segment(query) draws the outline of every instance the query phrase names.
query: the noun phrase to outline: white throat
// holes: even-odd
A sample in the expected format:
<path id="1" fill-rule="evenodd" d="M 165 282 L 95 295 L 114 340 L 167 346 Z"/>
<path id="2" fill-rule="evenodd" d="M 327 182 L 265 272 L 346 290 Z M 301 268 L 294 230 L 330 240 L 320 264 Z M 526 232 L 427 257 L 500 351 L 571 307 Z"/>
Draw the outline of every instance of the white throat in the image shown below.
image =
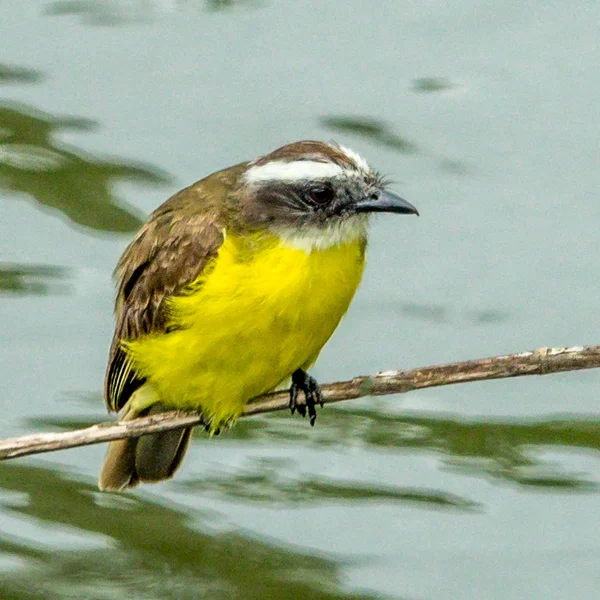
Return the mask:
<path id="1" fill-rule="evenodd" d="M 367 234 L 368 220 L 367 215 L 355 215 L 322 228 L 314 226 L 308 226 L 301 228 L 281 227 L 273 228 L 273 232 L 280 238 L 282 245 L 303 251 L 308 254 L 314 251 L 321 251 L 335 246 L 339 246 L 365 239 Z"/>

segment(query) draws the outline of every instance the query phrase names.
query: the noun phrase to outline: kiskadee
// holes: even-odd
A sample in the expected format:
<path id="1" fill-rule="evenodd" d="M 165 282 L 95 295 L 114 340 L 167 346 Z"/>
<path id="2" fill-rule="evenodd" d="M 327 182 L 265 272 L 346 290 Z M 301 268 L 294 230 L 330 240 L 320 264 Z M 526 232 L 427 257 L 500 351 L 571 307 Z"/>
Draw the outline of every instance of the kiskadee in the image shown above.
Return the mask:
<path id="1" fill-rule="evenodd" d="M 377 212 L 419 214 L 413 205 L 387 190 L 381 177 L 358 154 L 342 146 L 313 141 L 300 141 L 283 147 L 257 159 L 219 171 L 175 194 L 154 212 L 125 251 L 116 268 L 117 294 L 115 311 L 116 325 L 105 382 L 105 399 L 109 410 L 120 411 L 123 421 L 167 410 L 200 411 L 208 432 L 215 433 L 233 423 L 250 400 L 291 380 L 290 408 L 308 416 L 313 426 L 321 394 L 317 383 L 307 372 L 347 310 L 363 274 L 369 214 Z M 192 431 L 185 429 L 111 442 L 98 483 L 101 490 L 119 491 L 142 482 L 153 482 L 171 477 L 183 459 Z"/>

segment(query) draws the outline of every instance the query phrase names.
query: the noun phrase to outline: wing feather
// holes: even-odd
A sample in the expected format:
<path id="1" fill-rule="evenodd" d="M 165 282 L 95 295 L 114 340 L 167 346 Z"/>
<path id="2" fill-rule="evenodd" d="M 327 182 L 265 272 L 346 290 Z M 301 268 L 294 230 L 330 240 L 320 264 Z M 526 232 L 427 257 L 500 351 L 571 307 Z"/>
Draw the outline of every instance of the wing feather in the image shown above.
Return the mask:
<path id="1" fill-rule="evenodd" d="M 206 265 L 217 253 L 224 239 L 223 228 L 219 225 L 215 214 L 208 211 L 194 213 L 182 208 L 191 206 L 189 202 L 168 202 L 154 213 L 125 251 L 116 268 L 117 296 L 115 307 L 116 328 L 111 346 L 105 382 L 105 400 L 109 410 L 117 411 L 121 409 L 135 390 L 143 384 L 144 380 L 136 375 L 122 347 L 122 341 L 135 339 L 145 334 L 157 332 L 168 333 L 165 299 L 179 293 L 199 276 Z"/>

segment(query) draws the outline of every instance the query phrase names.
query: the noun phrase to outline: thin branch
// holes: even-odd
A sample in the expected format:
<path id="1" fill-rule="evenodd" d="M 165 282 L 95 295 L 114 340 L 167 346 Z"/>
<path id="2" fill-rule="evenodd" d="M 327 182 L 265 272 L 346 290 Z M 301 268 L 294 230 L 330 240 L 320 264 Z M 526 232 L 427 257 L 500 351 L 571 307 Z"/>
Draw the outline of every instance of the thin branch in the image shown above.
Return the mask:
<path id="1" fill-rule="evenodd" d="M 542 348 L 528 352 L 408 370 L 383 371 L 373 376 L 360 376 L 348 381 L 326 384 L 321 387 L 325 404 L 369 396 L 397 394 L 425 388 L 461 383 L 530 375 L 541 375 L 600 367 L 600 346 L 560 348 Z M 0 441 L 0 460 L 104 442 L 202 424 L 202 417 L 195 413 L 183 413 L 174 411 L 124 422 L 112 422 L 102 423 L 83 429 L 60 433 L 41 433 Z M 288 409 L 289 395 L 287 391 L 263 395 L 251 401 L 246 407 L 242 416 L 246 416 Z"/>

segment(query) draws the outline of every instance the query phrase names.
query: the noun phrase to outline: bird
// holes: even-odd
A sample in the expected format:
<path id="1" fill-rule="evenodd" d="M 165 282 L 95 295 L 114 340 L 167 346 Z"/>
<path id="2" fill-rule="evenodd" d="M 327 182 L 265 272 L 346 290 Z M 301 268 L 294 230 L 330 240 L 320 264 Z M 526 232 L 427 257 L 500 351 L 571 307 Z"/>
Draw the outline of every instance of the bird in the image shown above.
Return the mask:
<path id="1" fill-rule="evenodd" d="M 216 172 L 176 193 L 154 211 L 125 250 L 116 267 L 115 329 L 105 378 L 104 397 L 109 411 L 119 412 L 122 422 L 171 410 L 200 412 L 205 429 L 212 435 L 232 425 L 252 398 L 289 384 L 290 408 L 315 423 L 317 403 L 322 405 L 320 386 L 308 372 L 347 310 L 363 275 L 369 220 L 372 213 L 420 214 L 413 205 L 388 189 L 386 180 L 355 151 L 334 142 L 307 140 L 290 143 L 252 160 Z M 171 478 L 183 460 L 193 429 L 188 428 L 110 442 L 98 482 L 101 491 L 124 491 L 142 482 L 155 482 Z"/>

